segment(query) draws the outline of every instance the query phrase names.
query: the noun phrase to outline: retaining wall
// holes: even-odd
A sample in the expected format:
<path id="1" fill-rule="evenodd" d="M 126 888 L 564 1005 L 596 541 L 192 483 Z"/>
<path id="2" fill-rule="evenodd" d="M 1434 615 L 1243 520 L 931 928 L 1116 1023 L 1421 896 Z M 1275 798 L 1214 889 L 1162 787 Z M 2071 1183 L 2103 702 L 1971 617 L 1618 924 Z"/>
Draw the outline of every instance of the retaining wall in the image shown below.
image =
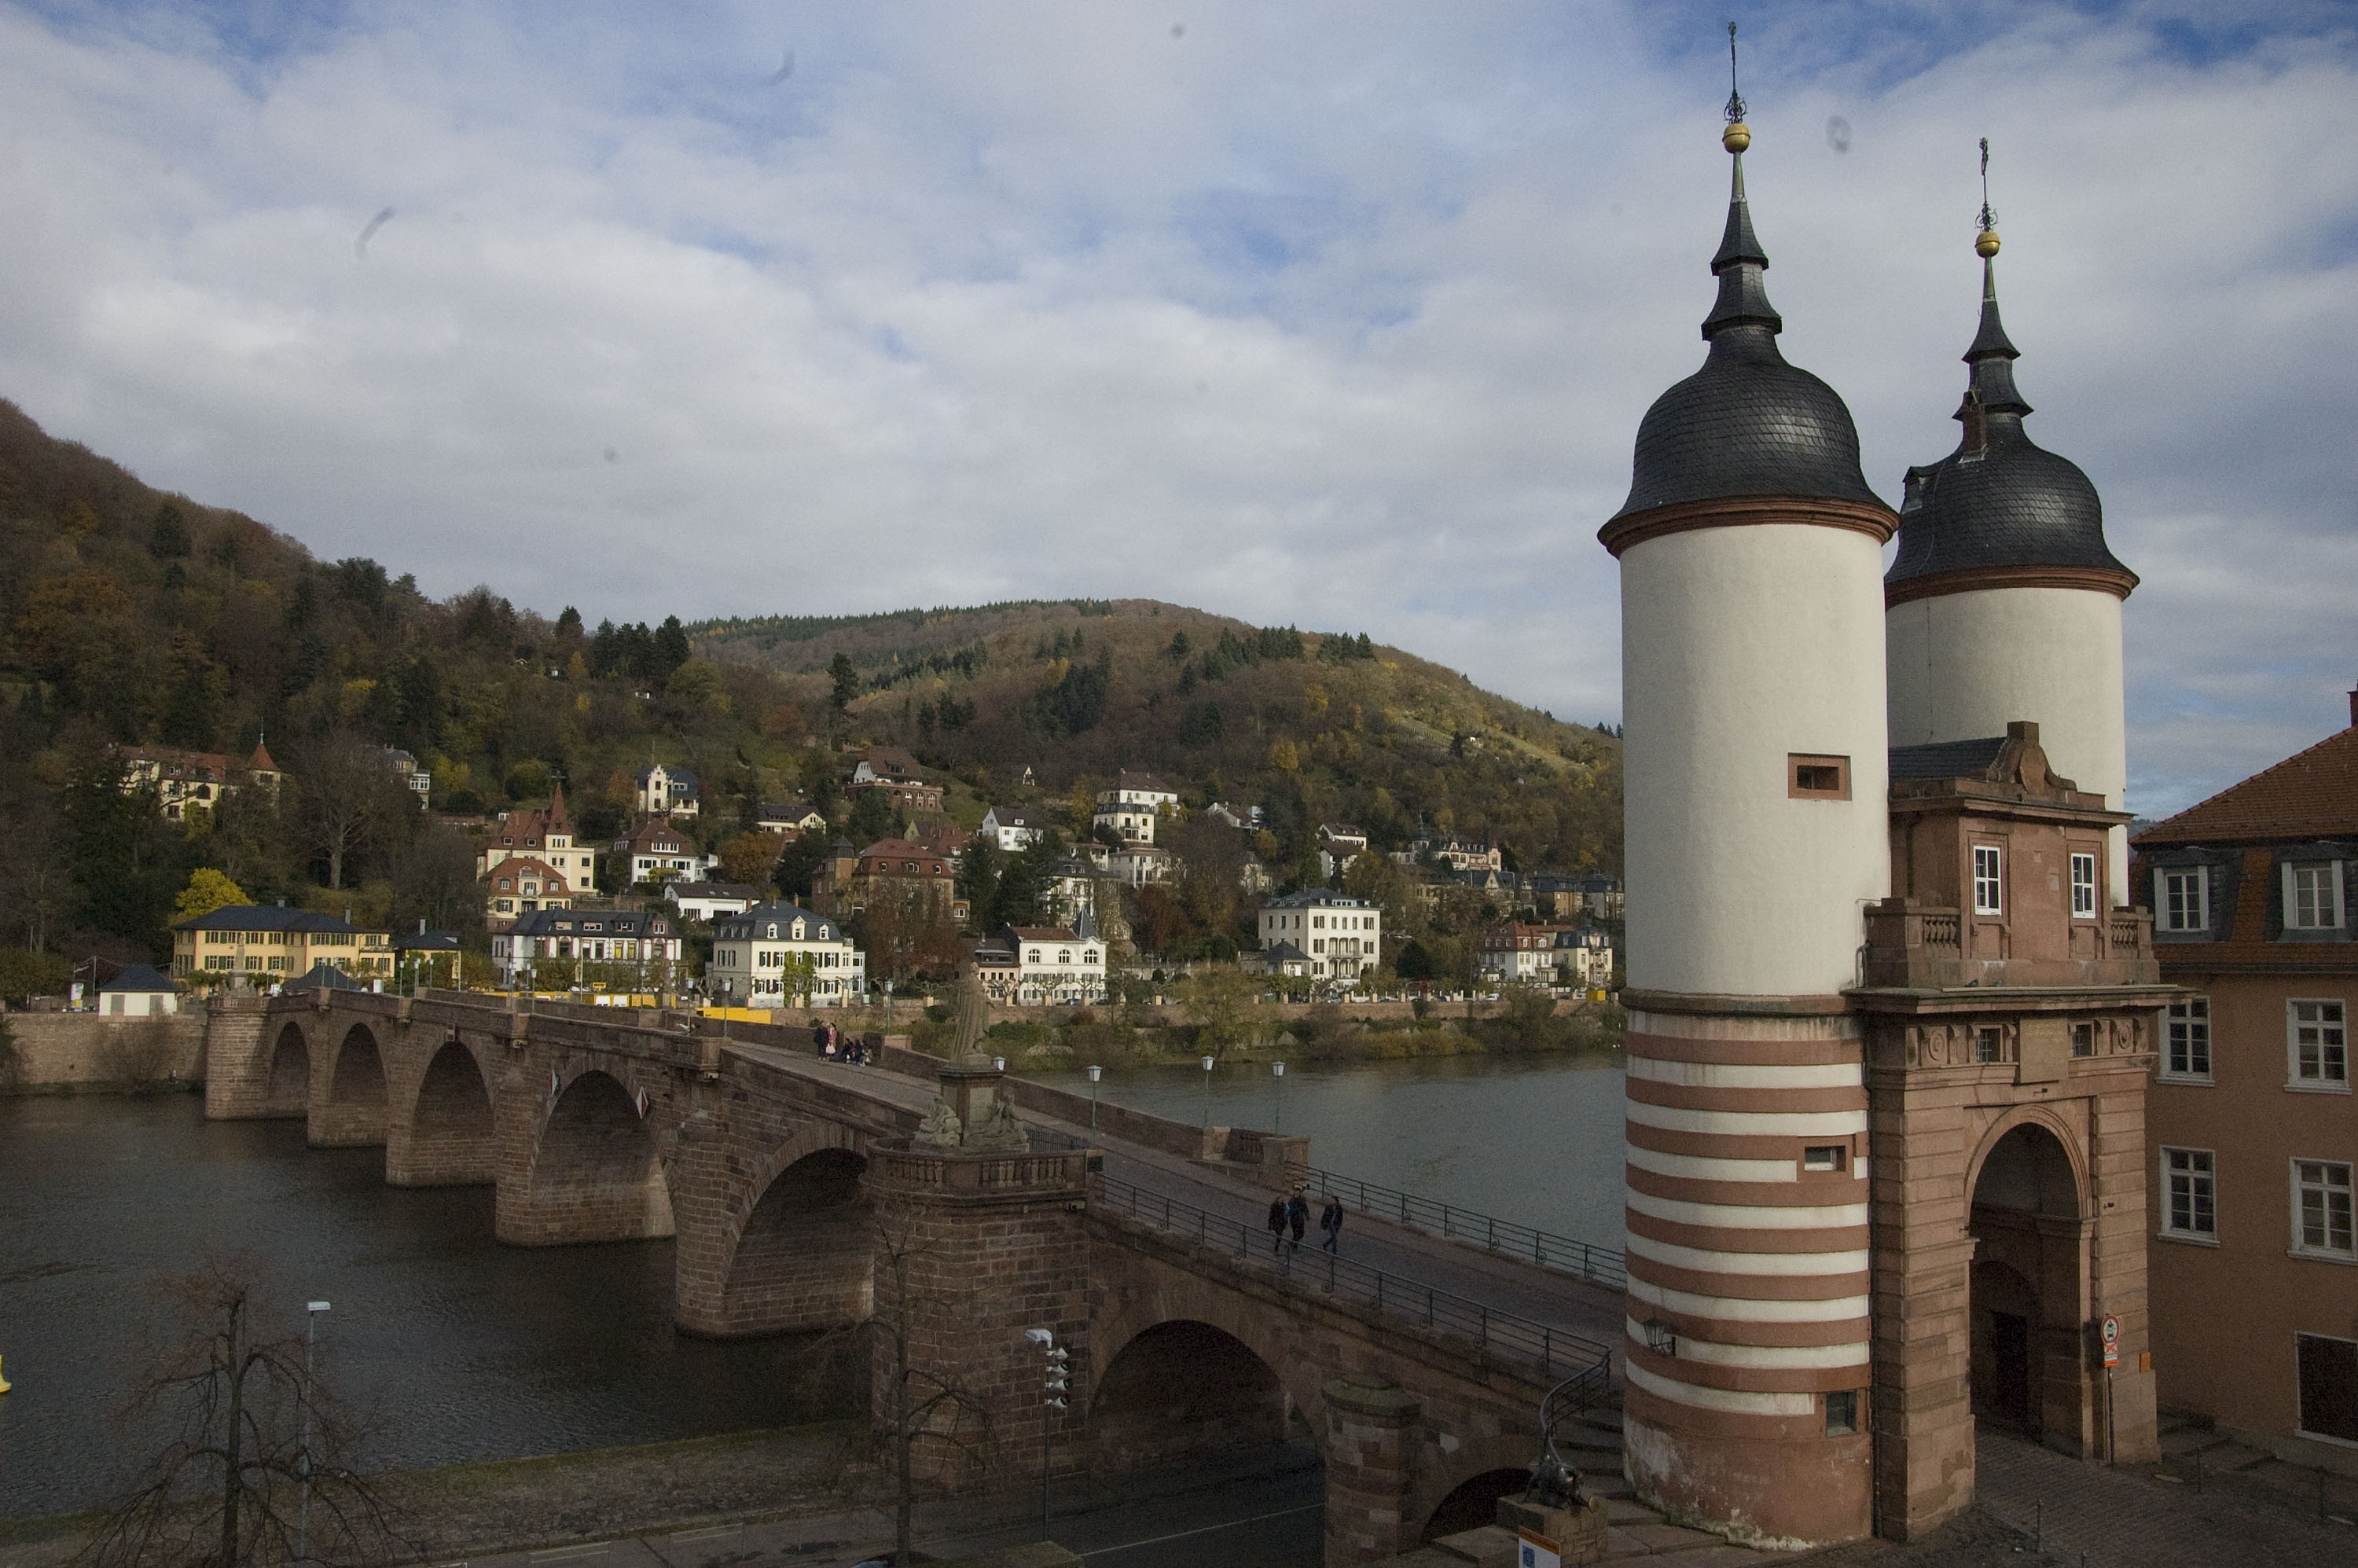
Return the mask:
<path id="1" fill-rule="evenodd" d="M 5 1021 L 17 1061 L 12 1082 L 0 1081 L 0 1094 L 122 1090 L 201 1083 L 204 1071 L 205 1016 L 198 1011 L 155 1018 L 115 1017 L 93 1012 L 10 1012 Z"/>

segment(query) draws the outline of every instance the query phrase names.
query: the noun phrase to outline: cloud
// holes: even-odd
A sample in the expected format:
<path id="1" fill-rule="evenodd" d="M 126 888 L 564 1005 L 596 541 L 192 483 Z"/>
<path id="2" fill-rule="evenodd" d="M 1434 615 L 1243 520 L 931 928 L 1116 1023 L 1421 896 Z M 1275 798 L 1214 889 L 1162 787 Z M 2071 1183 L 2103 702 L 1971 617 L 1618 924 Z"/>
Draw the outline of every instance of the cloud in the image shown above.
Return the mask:
<path id="1" fill-rule="evenodd" d="M 0 6 L 0 393 L 159 484 L 252 511 L 331 557 L 371 553 L 440 592 L 489 579 L 524 602 L 619 617 L 871 610 L 1037 594 L 1154 595 L 1269 622 L 1372 632 L 1572 719 L 1618 714 L 1617 578 L 1593 531 L 1620 503 L 1636 423 L 1653 395 L 1695 366 L 1725 192 L 1716 13 L 1592 5 L 1204 6 L 909 5 L 790 16 L 768 7 L 440 7 L 381 0 L 324 12 Z M 2358 172 L 2331 136 L 2358 75 L 2350 29 L 2334 10 L 1996 5 L 1792 7 L 1747 23 L 1752 192 L 1790 355 L 1846 395 L 1878 489 L 1948 449 L 1974 307 L 1974 138 L 1992 137 L 2003 290 L 2038 439 L 2084 466 L 2104 492 L 2115 550 L 2147 579 L 2127 608 L 2135 808 L 2165 811 L 2266 763 L 2337 723 L 2357 624 L 2343 466 Z"/>

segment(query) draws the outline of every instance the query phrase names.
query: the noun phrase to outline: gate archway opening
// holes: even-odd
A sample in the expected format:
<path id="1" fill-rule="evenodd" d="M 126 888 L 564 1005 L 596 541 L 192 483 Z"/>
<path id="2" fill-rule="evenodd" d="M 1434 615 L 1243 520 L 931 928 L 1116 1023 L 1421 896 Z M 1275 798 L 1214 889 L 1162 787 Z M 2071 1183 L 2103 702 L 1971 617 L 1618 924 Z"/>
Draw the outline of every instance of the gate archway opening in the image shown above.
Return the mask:
<path id="1" fill-rule="evenodd" d="M 277 1033 L 271 1057 L 265 1115 L 272 1117 L 297 1118 L 308 1114 L 310 1060 L 308 1043 L 299 1025 L 289 1021 Z"/>
<path id="2" fill-rule="evenodd" d="M 1273 1368 L 1245 1343 L 1210 1324 L 1180 1318 L 1155 1325 L 1134 1336 L 1114 1355 L 1098 1383 L 1089 1407 L 1089 1438 L 1098 1466 L 1126 1472 L 1175 1461 L 1274 1448 L 1300 1431 L 1308 1435 Z"/>
<path id="3" fill-rule="evenodd" d="M 671 1199 L 652 1132 L 622 1083 L 606 1073 L 592 1070 L 567 1084 L 551 1111 L 534 1155 L 522 1212 L 513 1221 L 502 1216 L 502 1238 L 543 1245 L 672 1237 L 676 1228 Z"/>
<path id="4" fill-rule="evenodd" d="M 2028 1122 L 2011 1129 L 1992 1146 L 1974 1179 L 1969 1227 L 1975 1242 L 1970 1285 L 1970 1379 L 1974 1416 L 2069 1452 L 2086 1453 L 2090 1389 L 2086 1329 L 2086 1238 L 2079 1182 L 2071 1159 L 2054 1134 L 2042 1125 Z"/>
<path id="5" fill-rule="evenodd" d="M 874 1238 L 869 1203 L 860 1186 L 868 1161 L 851 1149 L 827 1148 L 805 1155 L 779 1173 L 752 1208 L 739 1237 L 723 1289 L 718 1323 L 698 1325 L 697 1332 L 733 1337 L 838 1327 L 866 1321 L 872 1309 Z"/>

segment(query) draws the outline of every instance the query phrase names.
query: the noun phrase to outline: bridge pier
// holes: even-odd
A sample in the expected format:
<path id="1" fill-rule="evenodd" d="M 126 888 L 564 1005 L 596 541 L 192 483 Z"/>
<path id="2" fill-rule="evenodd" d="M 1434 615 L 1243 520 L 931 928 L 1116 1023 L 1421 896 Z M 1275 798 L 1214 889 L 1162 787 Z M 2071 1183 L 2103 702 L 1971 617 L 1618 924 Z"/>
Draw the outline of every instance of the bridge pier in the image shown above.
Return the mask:
<path id="1" fill-rule="evenodd" d="M 1037 1475 L 1045 1434 L 1055 1470 L 1077 1470 L 1086 1461 L 1086 1428 L 1077 1391 L 1088 1386 L 1090 1255 L 1086 1152 L 977 1153 L 893 1150 L 871 1152 L 864 1184 L 876 1211 L 871 1416 L 888 1454 L 901 1428 L 903 1397 L 915 1413 L 913 1469 L 921 1485 L 956 1490 Z M 1044 1408 L 1044 1351 L 1023 1336 L 1034 1327 L 1048 1329 L 1071 1357 L 1073 1410 Z"/>
<path id="2" fill-rule="evenodd" d="M 279 1022 L 270 1016 L 268 1000 L 254 994 L 224 993 L 208 1000 L 205 1041 L 205 1113 L 208 1119 L 240 1119 L 305 1114 L 306 1093 L 297 1095 L 290 1110 L 276 1101 L 272 1093 L 272 1044 Z M 308 1054 L 304 1080 L 308 1087 Z"/>
<path id="3" fill-rule="evenodd" d="M 1412 1506 L 1422 1404 L 1420 1398 L 1397 1385 L 1339 1379 L 1325 1384 L 1325 1563 L 1331 1568 L 1373 1562 L 1414 1550 L 1422 1520 Z"/>

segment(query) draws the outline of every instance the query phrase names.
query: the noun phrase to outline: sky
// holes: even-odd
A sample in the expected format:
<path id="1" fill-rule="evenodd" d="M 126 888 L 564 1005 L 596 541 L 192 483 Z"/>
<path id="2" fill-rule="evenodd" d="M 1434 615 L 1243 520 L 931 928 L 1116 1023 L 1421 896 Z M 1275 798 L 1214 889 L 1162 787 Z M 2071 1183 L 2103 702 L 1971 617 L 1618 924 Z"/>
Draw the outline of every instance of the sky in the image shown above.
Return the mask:
<path id="1" fill-rule="evenodd" d="M 2358 663 L 2358 538 L 2349 472 L 2358 351 L 2358 7 L 2289 0 L 2059 5 L 1948 0 L 1706 7 L 1693 4 L 895 0 L 894 5 L 275 3 L 0 4 L 0 395 L 162 488 L 251 513 L 330 558 L 368 554 L 440 597 L 487 582 L 523 606 L 618 619 L 853 612 L 1038 597 L 1155 597 L 1267 623 L 1372 633 L 1567 719 L 1618 719 L 1617 569 L 1594 536 L 1626 493 L 1633 434 L 1650 400 L 1697 366 L 1728 176 L 1718 141 L 1729 16 L 1743 24 L 1748 189 L 1790 359 L 1829 380 L 1856 416 L 1868 480 L 1895 503 L 1905 468 L 1948 454 L 1977 303 L 1977 138 L 1990 138 L 2001 295 L 2036 440 L 2082 464 L 2104 495 L 2111 546 L 2144 580 L 2125 607 L 2132 810 L 2171 812 L 2342 727 Z"/>

